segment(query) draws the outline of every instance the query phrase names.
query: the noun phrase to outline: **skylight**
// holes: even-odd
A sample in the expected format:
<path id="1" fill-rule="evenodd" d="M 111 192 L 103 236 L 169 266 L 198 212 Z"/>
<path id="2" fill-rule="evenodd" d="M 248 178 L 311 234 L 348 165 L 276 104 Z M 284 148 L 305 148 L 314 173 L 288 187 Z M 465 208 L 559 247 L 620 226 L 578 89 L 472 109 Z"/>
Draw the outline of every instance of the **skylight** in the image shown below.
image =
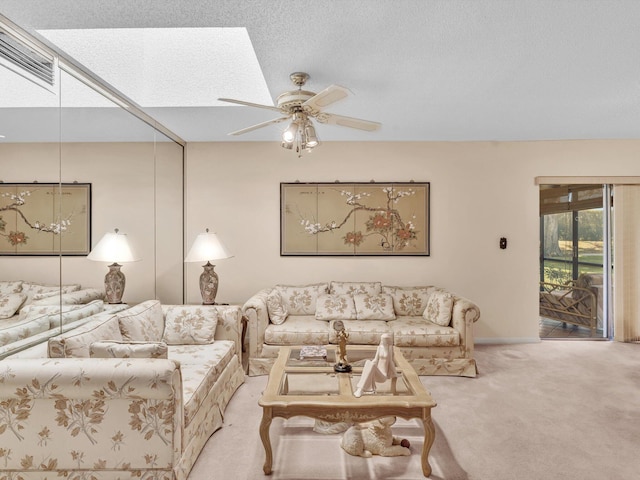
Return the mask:
<path id="1" fill-rule="evenodd" d="M 41 35 L 117 89 L 143 107 L 209 107 L 230 105 L 217 101 L 218 97 L 240 98 L 251 102 L 272 105 L 273 101 L 266 84 L 246 28 L 138 28 L 51 30 L 38 30 Z"/>

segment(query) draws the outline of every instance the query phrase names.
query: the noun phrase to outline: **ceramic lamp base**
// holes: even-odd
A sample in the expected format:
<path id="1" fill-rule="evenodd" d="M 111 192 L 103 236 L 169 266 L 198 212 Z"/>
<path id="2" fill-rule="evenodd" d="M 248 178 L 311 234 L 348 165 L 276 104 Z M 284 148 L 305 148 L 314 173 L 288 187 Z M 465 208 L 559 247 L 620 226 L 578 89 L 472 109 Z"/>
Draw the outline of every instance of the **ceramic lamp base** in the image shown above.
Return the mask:
<path id="1" fill-rule="evenodd" d="M 202 274 L 201 274 L 199 283 L 202 299 L 202 303 L 205 305 L 211 305 L 215 304 L 215 299 L 218 288 L 218 276 L 214 269 L 215 265 L 213 265 L 209 262 L 203 266 L 204 270 Z"/>
<path id="2" fill-rule="evenodd" d="M 120 271 L 121 265 L 114 263 L 109 266 L 109 271 L 105 277 L 105 299 L 110 304 L 117 304 L 122 303 L 122 298 L 125 286 L 125 275 Z"/>

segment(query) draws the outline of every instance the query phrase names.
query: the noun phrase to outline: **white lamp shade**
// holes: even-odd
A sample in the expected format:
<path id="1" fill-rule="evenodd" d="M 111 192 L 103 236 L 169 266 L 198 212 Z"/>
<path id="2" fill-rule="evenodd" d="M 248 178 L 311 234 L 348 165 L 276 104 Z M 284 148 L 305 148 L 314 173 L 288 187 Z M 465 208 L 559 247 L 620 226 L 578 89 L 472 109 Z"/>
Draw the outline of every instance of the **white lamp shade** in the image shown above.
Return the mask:
<path id="1" fill-rule="evenodd" d="M 227 251 L 215 233 L 209 233 L 207 229 L 206 233 L 198 234 L 193 244 L 184 261 L 187 262 L 198 262 L 222 259 L 230 258 L 231 256 Z"/>
<path id="2" fill-rule="evenodd" d="M 117 228 L 114 233 L 106 233 L 103 237 L 87 256 L 88 260 L 119 263 L 130 262 L 134 262 L 139 260 L 130 247 L 126 234 L 119 233 Z"/>

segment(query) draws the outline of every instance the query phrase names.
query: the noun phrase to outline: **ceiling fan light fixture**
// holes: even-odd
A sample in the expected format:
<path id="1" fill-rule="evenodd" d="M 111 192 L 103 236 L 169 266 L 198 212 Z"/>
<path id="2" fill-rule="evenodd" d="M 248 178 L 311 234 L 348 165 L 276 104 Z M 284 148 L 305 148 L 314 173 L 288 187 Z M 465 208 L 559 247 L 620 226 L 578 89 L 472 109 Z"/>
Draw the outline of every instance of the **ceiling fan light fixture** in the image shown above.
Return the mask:
<path id="1" fill-rule="evenodd" d="M 308 150 L 319 145 L 319 141 L 314 127 L 309 120 L 305 127 L 305 142 L 304 142 Z"/>
<path id="2" fill-rule="evenodd" d="M 283 133 L 282 138 L 283 142 L 290 143 L 292 144 L 295 140 L 299 128 L 299 124 L 297 120 L 292 121 L 291 123 Z"/>

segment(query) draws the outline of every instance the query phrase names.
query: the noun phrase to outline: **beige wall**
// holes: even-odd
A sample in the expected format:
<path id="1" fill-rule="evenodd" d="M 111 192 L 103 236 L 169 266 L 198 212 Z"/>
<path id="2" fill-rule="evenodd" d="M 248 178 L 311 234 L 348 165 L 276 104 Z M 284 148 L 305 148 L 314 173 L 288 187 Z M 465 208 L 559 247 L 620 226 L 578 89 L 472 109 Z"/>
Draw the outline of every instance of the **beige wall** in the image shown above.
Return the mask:
<path id="1" fill-rule="evenodd" d="M 537 296 L 539 240 L 538 187 L 533 183 L 536 176 L 563 175 L 640 175 L 640 141 L 542 141 L 536 142 L 325 143 L 315 151 L 300 158 L 275 143 L 253 142 L 188 144 L 186 160 L 186 248 L 206 226 L 217 233 L 236 257 L 217 262 L 216 270 L 220 276 L 219 302 L 241 303 L 258 290 L 276 283 L 297 283 L 339 280 L 380 280 L 385 284 L 442 286 L 474 300 L 481 308 L 482 316 L 475 328 L 479 341 L 534 341 L 538 339 L 538 300 Z M 389 257 L 279 257 L 279 182 L 372 181 L 431 181 L 431 257 Z M 187 303 L 198 303 L 200 299 L 197 283 L 202 266 L 195 264 L 187 268 Z M 508 248 L 502 251 L 498 245 L 501 236 L 508 237 Z"/>
<path id="2" fill-rule="evenodd" d="M 127 280 L 123 301 L 132 304 L 156 297 L 167 303 L 182 303 L 182 297 L 182 164 L 178 160 L 181 148 L 172 143 L 95 143 L 35 144 L 17 143 L 0 145 L 0 180 L 7 182 L 57 182 L 59 177 L 64 182 L 92 183 L 92 246 L 96 244 L 106 232 L 117 228 L 127 236 L 141 261 L 122 266 Z M 61 275 L 63 283 L 79 283 L 84 287 L 104 288 L 104 275 L 108 272 L 107 263 L 89 261 L 83 256 L 74 257 L 64 256 L 61 261 L 56 257 L 0 257 L 0 279 L 20 279 L 57 284 Z"/>

